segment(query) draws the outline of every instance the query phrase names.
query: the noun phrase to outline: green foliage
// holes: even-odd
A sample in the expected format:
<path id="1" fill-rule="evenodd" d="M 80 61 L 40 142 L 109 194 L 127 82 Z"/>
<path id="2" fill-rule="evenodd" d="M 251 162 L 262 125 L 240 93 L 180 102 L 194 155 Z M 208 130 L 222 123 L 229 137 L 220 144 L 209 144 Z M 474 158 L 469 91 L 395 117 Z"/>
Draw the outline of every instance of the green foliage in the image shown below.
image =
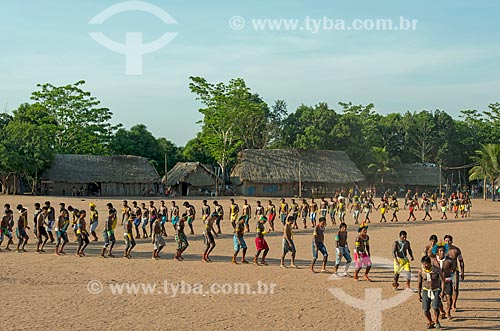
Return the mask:
<path id="1" fill-rule="evenodd" d="M 480 149 L 476 151 L 474 156 L 471 157 L 472 161 L 476 163 L 474 167 L 470 169 L 469 174 L 469 180 L 477 180 L 486 179 L 493 187 L 500 176 L 500 144 L 482 144 Z"/>
<path id="2" fill-rule="evenodd" d="M 38 84 L 39 90 L 32 93 L 31 98 L 34 102 L 34 108 L 28 107 L 29 112 L 21 111 L 23 117 L 34 117 L 34 121 L 41 121 L 49 123 L 54 142 L 55 153 L 76 154 L 93 154 L 100 155 L 108 153 L 108 144 L 113 134 L 119 126 L 114 126 L 109 123 L 113 113 L 107 108 L 99 107 L 100 101 L 90 93 L 80 88 L 86 82 L 80 81 L 73 84 L 62 86 L 55 86 L 49 83 L 43 84 Z"/>

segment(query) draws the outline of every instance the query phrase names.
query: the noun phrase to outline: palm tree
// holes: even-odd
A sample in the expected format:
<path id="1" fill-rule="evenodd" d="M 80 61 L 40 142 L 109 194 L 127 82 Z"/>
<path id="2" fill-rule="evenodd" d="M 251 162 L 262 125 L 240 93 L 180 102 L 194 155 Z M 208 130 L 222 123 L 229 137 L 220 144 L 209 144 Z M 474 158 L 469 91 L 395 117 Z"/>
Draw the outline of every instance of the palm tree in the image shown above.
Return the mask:
<path id="1" fill-rule="evenodd" d="M 481 144 L 481 149 L 475 151 L 476 155 L 471 157 L 472 161 L 476 163 L 474 167 L 469 170 L 469 180 L 484 180 L 483 191 L 484 198 L 486 201 L 486 181 L 488 180 L 492 188 L 492 199 L 494 200 L 495 193 L 494 188 L 496 182 L 500 176 L 500 144 Z"/>
<path id="2" fill-rule="evenodd" d="M 367 169 L 371 170 L 374 173 L 380 176 L 380 182 L 383 187 L 385 174 L 394 172 L 394 168 L 392 166 L 398 159 L 394 157 L 391 157 L 389 153 L 386 149 L 386 147 L 372 147 L 372 156 L 373 162 L 367 165 Z"/>

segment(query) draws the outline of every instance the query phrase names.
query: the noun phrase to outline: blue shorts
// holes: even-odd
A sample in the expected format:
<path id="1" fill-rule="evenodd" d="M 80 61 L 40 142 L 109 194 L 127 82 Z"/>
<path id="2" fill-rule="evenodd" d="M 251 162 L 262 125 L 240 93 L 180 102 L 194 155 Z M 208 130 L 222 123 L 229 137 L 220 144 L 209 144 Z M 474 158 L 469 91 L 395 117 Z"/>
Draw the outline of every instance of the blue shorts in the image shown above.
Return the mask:
<path id="1" fill-rule="evenodd" d="M 313 239 L 312 246 L 313 258 L 316 259 L 318 258 L 318 251 L 321 252 L 324 257 L 328 257 L 328 255 L 326 247 L 323 243 L 316 243 Z"/>
<path id="2" fill-rule="evenodd" d="M 316 221 L 316 212 L 312 212 L 310 215 L 310 219 L 313 221 Z"/>
<path id="3" fill-rule="evenodd" d="M 174 226 L 178 223 L 179 219 L 179 216 L 174 216 L 171 221 Z"/>
<path id="4" fill-rule="evenodd" d="M 244 239 L 244 238 L 239 239 L 235 234 L 233 237 L 233 241 L 234 251 L 237 252 L 241 249 L 246 249 L 247 247 L 246 243 Z M 241 239 L 241 244 L 240 242 Z"/>
<path id="5" fill-rule="evenodd" d="M 162 216 L 161 221 L 161 223 L 162 225 L 166 223 L 167 219 L 167 217 L 166 216 Z"/>
<path id="6" fill-rule="evenodd" d="M 135 226 L 139 226 L 141 223 L 141 219 L 139 218 L 135 218 L 134 220 L 134 224 Z"/>
<path id="7" fill-rule="evenodd" d="M 352 261 L 348 247 L 338 247 L 336 250 L 336 260 L 335 264 L 338 265 L 340 264 L 342 256 L 343 257 L 345 258 L 347 263 L 349 263 Z"/>

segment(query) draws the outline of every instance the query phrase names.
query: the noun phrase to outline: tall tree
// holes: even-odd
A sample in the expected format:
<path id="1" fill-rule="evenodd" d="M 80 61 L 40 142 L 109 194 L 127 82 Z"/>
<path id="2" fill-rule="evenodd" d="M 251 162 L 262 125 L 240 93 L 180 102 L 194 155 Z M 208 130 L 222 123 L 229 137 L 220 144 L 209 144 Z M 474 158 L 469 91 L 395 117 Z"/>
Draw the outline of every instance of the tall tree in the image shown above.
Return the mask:
<path id="1" fill-rule="evenodd" d="M 497 181 L 500 177 L 500 144 L 487 144 L 485 145 L 481 145 L 481 149 L 476 151 L 476 155 L 471 158 L 473 162 L 478 163 L 474 167 L 470 169 L 469 174 L 469 180 L 484 180 L 484 185 L 487 179 L 489 183 L 492 191 L 492 198 L 494 201 L 495 193 L 495 185 Z M 486 184 L 482 189 L 486 192 Z M 486 200 L 486 193 L 483 194 Z"/>
<path id="2" fill-rule="evenodd" d="M 95 154 L 99 155 L 108 153 L 108 144 L 114 132 L 120 126 L 114 126 L 109 123 L 112 117 L 112 113 L 108 108 L 100 107 L 100 101 L 89 92 L 82 89 L 85 81 L 79 81 L 75 83 L 63 86 L 55 86 L 49 83 L 43 84 L 38 84 L 39 90 L 32 93 L 31 99 L 35 102 L 34 105 L 40 109 L 44 109 L 52 118 L 56 125 L 56 128 L 53 133 L 55 142 L 54 146 L 56 153 L 77 154 Z"/>

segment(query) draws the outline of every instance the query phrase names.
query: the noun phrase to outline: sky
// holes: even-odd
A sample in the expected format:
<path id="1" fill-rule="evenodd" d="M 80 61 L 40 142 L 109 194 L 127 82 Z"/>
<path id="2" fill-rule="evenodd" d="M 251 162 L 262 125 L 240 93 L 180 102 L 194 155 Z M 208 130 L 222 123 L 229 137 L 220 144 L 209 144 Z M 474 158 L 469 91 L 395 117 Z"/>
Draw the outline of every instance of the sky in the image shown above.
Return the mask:
<path id="1" fill-rule="evenodd" d="M 156 137 L 164 137 L 181 146 L 196 135 L 200 128 L 201 115 L 198 110 L 202 106 L 189 89 L 189 76 L 203 76 L 210 82 L 227 82 L 232 78 L 243 78 L 249 87 L 270 105 L 280 98 L 286 101 L 290 113 L 302 104 L 311 105 L 326 101 L 333 109 L 339 110 L 338 102 L 351 102 L 355 104 L 375 104 L 376 112 L 384 113 L 441 109 L 457 119 L 462 109 L 486 109 L 488 104 L 500 101 L 500 1 L 483 1 L 445 0 L 437 1 L 262 1 L 227 1 L 153 0 L 144 2 L 157 8 L 152 12 L 137 10 L 128 2 L 101 0 L 0 0 L 0 109 L 10 111 L 27 101 L 38 83 L 67 84 L 85 80 L 86 88 L 114 113 L 112 123 L 123 123 L 125 129 L 142 122 Z M 127 32 L 141 32 L 144 44 L 153 42 L 166 33 L 176 36 L 163 47 L 148 54 L 139 55 L 143 62 L 140 74 L 127 74 L 126 57 L 98 43 L 89 33 L 101 32 L 116 43 L 124 44 Z M 400 17 L 416 21 L 415 29 L 382 30 L 370 29 L 370 24 L 380 19 L 391 19 L 395 27 L 400 27 Z M 92 19 L 107 8 L 117 4 L 129 10 L 113 14 L 100 24 L 88 24 Z M 258 24 L 269 24 L 266 20 L 298 22 L 297 28 L 259 29 Z M 363 20 L 367 28 L 352 28 L 354 20 Z"/>

